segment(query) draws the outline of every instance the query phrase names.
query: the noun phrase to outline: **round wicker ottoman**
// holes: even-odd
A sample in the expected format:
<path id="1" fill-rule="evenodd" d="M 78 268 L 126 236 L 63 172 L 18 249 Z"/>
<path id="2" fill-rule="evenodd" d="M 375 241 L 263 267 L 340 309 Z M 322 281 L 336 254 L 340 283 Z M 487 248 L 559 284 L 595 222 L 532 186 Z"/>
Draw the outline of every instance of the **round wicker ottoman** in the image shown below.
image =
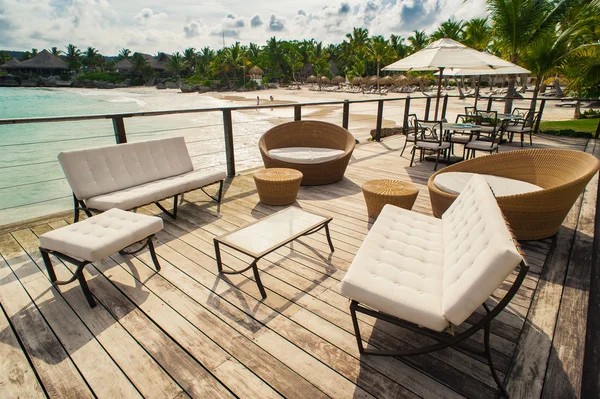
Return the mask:
<path id="1" fill-rule="evenodd" d="M 416 186 L 410 183 L 397 180 L 384 179 L 386 180 L 374 180 L 368 181 L 363 184 L 362 189 L 365 199 L 369 216 L 373 218 L 377 218 L 385 204 L 391 204 L 406 209 L 411 210 L 418 194 L 418 190 Z"/>
<path id="2" fill-rule="evenodd" d="M 270 168 L 261 170 L 254 175 L 254 179 L 260 200 L 262 203 L 270 205 L 286 205 L 294 202 L 303 177 L 301 172 L 293 169 L 283 168 Z"/>

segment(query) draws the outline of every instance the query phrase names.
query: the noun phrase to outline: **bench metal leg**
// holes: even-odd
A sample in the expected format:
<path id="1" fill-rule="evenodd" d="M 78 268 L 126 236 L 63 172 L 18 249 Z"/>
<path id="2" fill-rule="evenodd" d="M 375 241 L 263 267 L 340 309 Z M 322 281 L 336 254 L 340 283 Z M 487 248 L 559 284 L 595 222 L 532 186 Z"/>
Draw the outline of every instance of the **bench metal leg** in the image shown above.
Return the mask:
<path id="1" fill-rule="evenodd" d="M 222 179 L 219 183 L 219 185 L 220 183 L 218 192 L 215 197 L 207 193 L 204 189 L 205 186 L 200 188 L 205 194 L 218 203 L 220 203 L 222 198 L 223 186 L 224 182 Z M 214 184 L 215 183 L 211 183 L 210 185 Z"/>
<path id="2" fill-rule="evenodd" d="M 172 212 L 166 210 L 158 201 L 156 202 L 155 203 L 159 209 L 173 219 L 176 219 L 177 215 L 178 203 L 178 195 L 173 196 L 173 208 Z"/>

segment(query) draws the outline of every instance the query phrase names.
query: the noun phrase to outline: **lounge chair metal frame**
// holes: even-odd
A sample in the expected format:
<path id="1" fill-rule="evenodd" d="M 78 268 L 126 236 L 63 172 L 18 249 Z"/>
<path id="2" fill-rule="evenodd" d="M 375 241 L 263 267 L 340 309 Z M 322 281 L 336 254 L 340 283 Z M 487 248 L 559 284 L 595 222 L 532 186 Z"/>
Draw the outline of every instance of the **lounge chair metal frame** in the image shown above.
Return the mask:
<path id="1" fill-rule="evenodd" d="M 466 330 L 456 335 L 450 335 L 445 332 L 438 332 L 381 312 L 362 306 L 355 300 L 351 300 L 350 310 L 357 343 L 360 354 L 380 356 L 392 356 L 397 357 L 410 356 L 428 353 L 450 347 L 467 351 L 486 358 L 493 378 L 502 394 L 508 396 L 506 388 L 494 369 L 490 346 L 491 321 L 508 305 L 520 287 L 530 268 L 524 260 L 520 262 L 520 271 L 512 285 L 502 299 L 491 310 L 486 303 L 482 304 L 486 312 L 485 316 Z M 361 337 L 357 316 L 357 312 L 373 317 L 410 330 L 438 341 L 438 343 L 423 347 L 392 351 L 365 349 Z M 484 350 L 479 352 L 469 347 L 460 345 L 463 341 L 482 329 L 484 330 Z"/>
<path id="2" fill-rule="evenodd" d="M 82 211 L 89 217 L 93 217 L 93 212 L 100 213 L 103 211 L 88 207 L 85 203 L 85 200 L 81 200 L 76 197 L 75 193 L 73 193 L 74 207 L 74 222 L 79 222 L 79 212 Z M 176 219 L 178 207 L 178 197 L 181 196 L 181 201 L 183 201 L 183 195 L 188 192 L 194 191 L 197 189 L 193 189 L 173 196 L 173 207 L 172 211 L 168 211 L 158 202 L 172 197 L 167 197 L 159 201 L 153 202 L 163 212 L 173 219 Z M 199 188 L 204 193 L 213 200 L 218 203 L 220 203 L 222 198 L 223 186 L 224 180 L 220 180 L 218 193 L 214 196 L 207 193 L 204 188 L 216 184 L 217 182 L 210 183 Z M 149 205 L 150 203 L 141 206 Z"/>
<path id="3" fill-rule="evenodd" d="M 89 288 L 83 272 L 84 267 L 92 262 L 79 260 L 60 252 L 39 247 L 40 251 L 51 282 L 55 286 L 69 284 L 77 279 L 79 282 L 86 300 L 91 308 L 95 307 L 97 304 Z M 65 281 L 58 281 L 50 258 L 50 254 L 62 260 L 73 264 L 77 267 L 71 278 Z M 153 234 L 138 242 L 139 243 L 145 240 L 141 247 L 135 250 L 126 250 L 137 242 L 119 251 L 120 255 L 133 255 L 148 247 L 154 265 L 157 271 L 161 270 L 160 264 L 156 255 L 153 240 L 154 234 Z"/>

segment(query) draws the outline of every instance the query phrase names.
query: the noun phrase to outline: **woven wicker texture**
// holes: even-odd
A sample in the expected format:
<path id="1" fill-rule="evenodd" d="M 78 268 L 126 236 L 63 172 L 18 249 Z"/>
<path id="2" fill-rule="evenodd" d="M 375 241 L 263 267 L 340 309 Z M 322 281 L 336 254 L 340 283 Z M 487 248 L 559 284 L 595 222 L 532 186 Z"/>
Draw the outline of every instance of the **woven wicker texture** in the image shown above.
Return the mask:
<path id="1" fill-rule="evenodd" d="M 523 194 L 497 197 L 498 204 L 504 213 L 519 240 L 535 240 L 550 237 L 556 233 L 570 209 L 587 184 L 598 170 L 600 166 L 600 161 L 592 155 L 583 152 L 563 149 L 532 149 L 501 153 L 468 160 L 447 167 L 435 173 L 429 178 L 428 186 L 433 213 L 437 218 L 441 216 L 457 196 L 441 191 L 432 182 L 438 174 L 450 172 L 468 172 L 500 176 L 525 181 L 540 186 L 544 190 Z"/>
<path id="2" fill-rule="evenodd" d="M 397 180 L 382 179 L 384 180 L 374 180 L 368 181 L 363 184 L 362 189 L 366 204 L 369 216 L 376 219 L 385 205 L 390 204 L 406 209 L 411 210 L 418 195 L 418 190 L 416 186 L 410 183 Z"/>
<path id="3" fill-rule="evenodd" d="M 253 175 L 260 201 L 269 205 L 286 205 L 294 202 L 303 176 L 301 172 L 293 169 L 281 168 L 272 168 L 268 169 L 264 169 Z"/>
<path id="4" fill-rule="evenodd" d="M 355 146 L 355 140 L 351 133 L 342 127 L 325 122 L 315 121 L 293 121 L 276 126 L 265 133 L 259 140 L 259 147 L 265 168 L 286 168 L 295 169 L 303 173 L 302 185 L 320 185 L 333 183 L 342 179 Z M 268 154 L 268 150 L 288 147 L 308 147 L 337 149 L 345 151 L 343 156 L 335 160 L 317 164 L 300 164 L 290 163 L 272 158 Z"/>

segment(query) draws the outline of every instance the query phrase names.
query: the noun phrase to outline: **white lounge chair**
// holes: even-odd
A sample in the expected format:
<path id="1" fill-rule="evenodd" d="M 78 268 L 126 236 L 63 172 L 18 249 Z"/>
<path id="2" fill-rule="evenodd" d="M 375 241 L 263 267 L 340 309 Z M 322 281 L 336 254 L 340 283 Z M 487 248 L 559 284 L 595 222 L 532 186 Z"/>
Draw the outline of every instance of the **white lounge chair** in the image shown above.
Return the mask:
<path id="1" fill-rule="evenodd" d="M 460 343 L 480 330 L 484 330 L 484 354 L 488 361 L 492 375 L 502 393 L 507 393 L 493 366 L 489 342 L 491 321 L 505 308 L 519 288 L 528 270 L 519 246 L 506 222 L 491 190 L 483 177 L 475 175 L 440 220 L 390 205 L 386 205 L 364 241 L 342 282 L 341 293 L 351 299 L 350 310 L 360 353 L 387 356 L 403 356 L 421 354 L 449 347 L 462 347 Z M 365 349 L 361 338 L 356 312 L 363 313 L 412 330 L 439 341 L 426 347 L 400 350 Z M 521 269 L 513 284 L 503 298 L 492 309 L 484 302 L 519 264 Z M 481 305 L 487 314 L 462 332 L 454 334 L 453 326 L 460 326 Z"/>

